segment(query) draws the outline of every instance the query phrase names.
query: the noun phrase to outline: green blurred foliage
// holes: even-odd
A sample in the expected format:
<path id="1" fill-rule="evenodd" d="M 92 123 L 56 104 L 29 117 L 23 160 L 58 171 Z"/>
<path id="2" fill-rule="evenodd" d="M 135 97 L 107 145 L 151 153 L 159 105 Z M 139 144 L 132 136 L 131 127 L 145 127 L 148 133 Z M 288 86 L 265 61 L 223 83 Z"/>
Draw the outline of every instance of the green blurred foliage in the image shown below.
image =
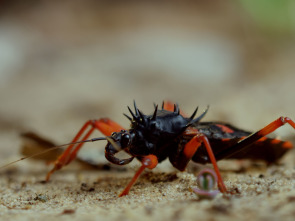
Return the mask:
<path id="1" fill-rule="evenodd" d="M 272 34 L 295 34 L 295 0 L 239 0 L 245 9 L 260 28 L 268 32 L 272 32 Z"/>

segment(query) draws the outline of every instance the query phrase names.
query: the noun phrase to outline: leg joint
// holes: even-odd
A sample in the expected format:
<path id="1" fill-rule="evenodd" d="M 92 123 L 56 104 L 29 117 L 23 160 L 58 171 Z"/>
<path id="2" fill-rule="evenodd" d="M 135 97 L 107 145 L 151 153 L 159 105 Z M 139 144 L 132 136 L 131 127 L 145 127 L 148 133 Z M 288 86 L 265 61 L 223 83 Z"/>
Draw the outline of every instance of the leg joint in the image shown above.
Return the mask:
<path id="1" fill-rule="evenodd" d="M 90 120 L 91 126 L 95 127 L 97 120 L 93 119 L 94 120 Z"/>
<path id="2" fill-rule="evenodd" d="M 94 128 L 97 124 L 97 123 L 102 122 L 100 123 L 109 124 L 110 123 L 110 119 L 108 118 L 102 118 L 98 119 L 93 119 L 89 121 Z"/>
<path id="3" fill-rule="evenodd" d="M 195 135 L 195 139 L 199 142 L 203 142 L 205 138 L 206 139 L 208 138 L 202 133 L 198 133 Z"/>
<path id="4" fill-rule="evenodd" d="M 279 119 L 281 119 L 281 122 L 285 124 L 286 123 L 290 123 L 288 122 L 293 121 L 288 117 L 283 117 L 283 116 Z"/>
<path id="5" fill-rule="evenodd" d="M 280 119 L 280 120 L 283 124 L 287 123 L 288 118 L 286 117 L 281 116 Z"/>

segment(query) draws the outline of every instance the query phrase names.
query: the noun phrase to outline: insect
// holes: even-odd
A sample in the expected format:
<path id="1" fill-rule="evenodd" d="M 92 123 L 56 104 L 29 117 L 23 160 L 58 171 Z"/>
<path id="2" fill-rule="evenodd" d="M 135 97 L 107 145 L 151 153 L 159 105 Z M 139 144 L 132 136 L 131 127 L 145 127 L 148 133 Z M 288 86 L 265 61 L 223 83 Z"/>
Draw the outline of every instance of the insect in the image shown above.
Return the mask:
<path id="1" fill-rule="evenodd" d="M 154 105 L 154 112 L 150 115 L 143 114 L 137 107 L 134 100 L 134 112 L 128 107 L 131 116 L 124 114 L 131 122 L 130 129 L 125 129 L 115 122 L 107 118 L 102 118 L 98 120 L 88 120 L 74 138 L 71 143 L 62 145 L 58 147 L 69 145 L 54 163 L 54 167 L 49 171 L 46 177 L 47 182 L 53 173 L 68 164 L 76 158 L 78 152 L 85 142 L 91 142 L 101 140 L 106 140 L 105 155 L 106 159 L 112 163 L 119 165 L 125 165 L 131 162 L 135 158 L 141 162 L 141 166 L 137 171 L 129 183 L 120 194 L 119 197 L 123 196 L 128 194 L 131 188 L 141 174 L 146 168 L 151 169 L 155 168 L 157 164 L 168 158 L 173 166 L 183 172 L 190 160 L 203 164 L 212 163 L 214 169 L 217 175 L 218 187 L 222 193 L 226 193 L 227 191 L 216 162 L 219 160 L 227 158 L 234 159 L 259 159 L 271 163 L 276 161 L 290 149 L 292 148 L 292 144 L 287 141 L 283 141 L 264 137 L 288 122 L 295 130 L 295 124 L 289 117 L 280 117 L 262 129 L 254 133 L 239 129 L 229 124 L 218 122 L 201 122 L 202 118 L 206 115 L 208 108 L 199 116 L 195 118 L 198 108 L 196 108 L 192 115 L 188 117 L 179 109 L 178 105 L 170 102 L 163 102 L 162 109 L 158 109 L 158 105 Z M 99 131 L 106 136 L 102 137 L 88 139 L 95 129 Z M 115 156 L 119 151 L 124 151 L 131 156 L 125 159 L 120 159 Z"/>
<path id="2" fill-rule="evenodd" d="M 140 167 L 124 190 L 120 193 L 120 197 L 128 194 L 131 188 L 145 168 L 151 169 L 155 168 L 157 164 L 168 158 L 173 166 L 183 172 L 190 160 L 201 164 L 212 163 L 218 179 L 218 186 L 221 192 L 225 193 L 227 190 L 219 171 L 216 161 L 226 158 L 237 159 L 260 159 L 269 163 L 274 162 L 287 152 L 292 146 L 291 142 L 268 138 L 264 137 L 286 123 L 291 125 L 295 130 L 295 124 L 289 117 L 280 117 L 262 129 L 254 133 L 242 130 L 225 123 L 219 122 L 201 122 L 201 119 L 206 115 L 208 108 L 199 116 L 195 118 L 198 109 L 197 107 L 190 117 L 186 117 L 176 104 L 169 102 L 163 102 L 162 109 L 159 109 L 157 104 L 152 115 L 144 115 L 137 107 L 134 100 L 134 112 L 128 107 L 131 117 L 124 114 L 131 122 L 131 127 L 127 130 L 115 122 L 107 118 L 87 121 L 75 137 L 72 142 L 82 141 L 82 143 L 74 144 L 70 145 L 59 158 L 55 161 L 53 169 L 47 175 L 46 180 L 48 181 L 53 173 L 74 160 L 83 143 L 92 133 L 96 129 L 103 133 L 107 137 L 94 138 L 89 141 L 103 140 L 107 140 L 107 144 L 105 148 L 105 158 L 112 163 L 119 165 L 124 165 L 129 163 L 135 158 L 141 162 L 142 166 Z M 130 158 L 120 159 L 115 156 L 119 151 L 124 151 L 130 155 Z M 84 137 L 80 137 L 85 133 Z"/>

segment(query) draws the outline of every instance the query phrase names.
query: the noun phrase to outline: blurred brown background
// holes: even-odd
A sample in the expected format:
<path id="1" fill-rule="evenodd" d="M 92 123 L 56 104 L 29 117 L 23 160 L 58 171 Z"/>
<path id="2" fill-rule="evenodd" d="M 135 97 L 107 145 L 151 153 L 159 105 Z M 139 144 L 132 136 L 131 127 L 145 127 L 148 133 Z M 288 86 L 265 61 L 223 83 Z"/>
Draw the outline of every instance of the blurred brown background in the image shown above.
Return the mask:
<path id="1" fill-rule="evenodd" d="M 185 112 L 191 113 L 195 107 L 205 108 L 207 104 L 211 105 L 207 120 L 223 120 L 251 130 L 256 130 L 281 115 L 286 115 L 295 118 L 294 89 L 295 76 L 294 47 L 295 18 L 293 12 L 295 8 L 293 1 L 223 1 L 219 0 L 207 1 L 78 1 L 0 1 L 0 111 L 1 147 L 4 156 L 17 149 L 18 132 L 32 130 L 56 139 L 61 143 L 68 142 L 85 120 L 107 116 L 127 127 L 128 121 L 121 115 L 135 98 L 142 112 L 148 113 L 152 111 L 153 102 L 161 103 L 163 99 L 168 99 L 179 103 Z M 294 132 L 288 128 L 282 135 Z"/>
<path id="2" fill-rule="evenodd" d="M 141 110 L 147 113 L 152 112 L 153 102 L 161 103 L 163 99 L 168 99 L 179 103 L 184 110 L 190 113 L 198 104 L 202 109 L 209 103 L 211 107 L 207 119 L 224 120 L 254 131 L 283 114 L 294 118 L 295 107 L 294 102 L 294 36 L 295 28 L 294 5 L 293 1 L 222 1 L 218 0 L 210 1 L 77 1 L 0 1 L 0 110 L 1 148 L 4 153 L 16 149 L 17 133 L 24 130 L 32 130 L 55 138 L 62 142 L 67 142 L 86 120 L 108 116 L 124 125 L 129 124 L 121 115 L 135 98 Z"/>
<path id="3" fill-rule="evenodd" d="M 135 99 L 140 109 L 145 113 L 152 112 L 154 102 L 159 104 L 165 99 L 178 102 L 183 111 L 190 114 L 198 105 L 204 110 L 209 103 L 210 109 L 205 120 L 216 120 L 225 121 L 248 130 L 257 130 L 282 115 L 295 119 L 295 104 L 294 100 L 295 68 L 295 5 L 293 0 L 247 0 L 175 1 L 61 0 L 44 1 L 32 0 L 22 1 L 0 0 L 0 157 L 2 165 L 18 158 L 21 141 L 19 136 L 20 132 L 33 131 L 60 144 L 69 142 L 85 121 L 92 118 L 109 117 L 128 128 L 129 122 L 122 114 Z M 52 219 L 64 209 L 79 209 L 78 218 L 85 218 L 85 214 L 89 215 L 87 220 L 98 220 L 100 216 L 107 220 L 143 219 L 143 214 L 154 214 L 155 221 L 164 216 L 168 220 L 181 220 L 180 212 L 189 216 L 213 220 L 224 217 L 219 213 L 233 215 L 233 220 L 238 220 L 237 215 L 247 220 L 257 217 L 261 207 L 265 213 L 260 216 L 261 220 L 283 220 L 282 217 L 294 217 L 292 198 L 286 201 L 285 195 L 279 193 L 270 199 L 269 182 L 276 173 L 279 178 L 281 171 L 289 183 L 293 174 L 284 167 L 267 170 L 262 188 L 269 188 L 256 200 L 259 194 L 249 187 L 253 179 L 245 174 L 225 175 L 226 185 L 239 185 L 246 188 L 243 192 L 251 197 L 233 198 L 229 201 L 218 199 L 209 204 L 193 201 L 196 197 L 189 193 L 186 186 L 180 191 L 175 186 L 189 185 L 192 178 L 184 177 L 188 182 L 175 181 L 166 183 L 160 190 L 169 195 L 174 188 L 177 197 L 167 204 L 172 198 L 166 197 L 161 205 L 164 194 L 158 197 L 159 187 L 143 180 L 128 200 L 116 198 L 116 190 L 109 190 L 110 186 L 119 191 L 130 178 L 120 179 L 126 173 L 98 173 L 83 177 L 72 170 L 69 174 L 60 172 L 51 184 L 40 186 L 36 180 L 42 179 L 47 170 L 34 164 L 36 174 L 29 172 L 6 174 L 4 170 L 1 179 L 0 214 L 4 211 L 8 218 L 14 211 L 14 219 L 23 220 L 22 212 L 27 210 L 30 218 L 37 216 L 45 220 L 43 214 Z M 95 181 L 100 175 L 103 183 L 92 193 L 80 194 L 75 192 L 82 182 Z M 287 126 L 275 133 L 285 139 L 294 140 L 294 130 Z M 40 193 L 48 195 L 48 203 L 36 202 L 34 197 Z M 290 194 L 289 187 L 295 184 L 285 184 L 282 180 L 280 188 L 285 187 L 284 194 Z M 97 147 L 103 152 L 104 142 L 86 145 Z M 79 205 L 77 199 L 82 196 L 87 197 Z M 143 191 L 150 191 L 151 198 L 135 198 L 149 196 Z M 280 204 L 271 207 L 269 201 Z M 22 162 L 17 165 L 22 168 L 26 163 Z"/>

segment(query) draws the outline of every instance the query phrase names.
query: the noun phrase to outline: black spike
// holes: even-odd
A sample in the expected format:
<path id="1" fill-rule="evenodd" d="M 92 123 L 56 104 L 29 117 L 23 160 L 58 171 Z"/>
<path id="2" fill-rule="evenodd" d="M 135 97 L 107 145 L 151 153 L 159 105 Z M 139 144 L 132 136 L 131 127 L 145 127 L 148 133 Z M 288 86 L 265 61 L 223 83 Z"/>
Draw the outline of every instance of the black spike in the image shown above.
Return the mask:
<path id="1" fill-rule="evenodd" d="M 156 120 L 157 113 L 158 107 L 158 105 L 156 105 L 155 110 L 151 119 L 152 120 Z"/>
<path id="2" fill-rule="evenodd" d="M 128 114 L 123 113 L 123 115 L 129 119 L 131 122 L 132 120 L 132 118 L 127 115 Z"/>
<path id="3" fill-rule="evenodd" d="M 132 111 L 129 106 L 127 106 L 129 111 L 132 116 L 134 120 L 138 121 L 137 115 L 136 117 Z"/>
<path id="4" fill-rule="evenodd" d="M 144 120 L 144 118 L 145 118 L 143 113 L 139 110 L 138 111 L 139 115 L 142 120 Z"/>
<path id="5" fill-rule="evenodd" d="M 180 114 L 180 110 L 178 104 L 174 104 L 174 113 L 177 113 L 179 115 Z"/>
<path id="6" fill-rule="evenodd" d="M 153 103 L 154 107 L 155 109 L 157 105 L 156 104 L 156 103 Z"/>
<path id="7" fill-rule="evenodd" d="M 196 114 L 198 110 L 198 107 L 197 107 L 189 119 L 191 120 L 189 121 L 192 121 Z"/>
<path id="8" fill-rule="evenodd" d="M 162 111 L 164 108 L 164 100 L 162 103 Z"/>
<path id="9" fill-rule="evenodd" d="M 209 106 L 210 105 L 208 105 L 205 111 L 197 118 L 189 122 L 191 123 L 188 124 L 196 123 L 200 121 L 206 114 L 208 112 Z"/>
<path id="10" fill-rule="evenodd" d="M 138 108 L 137 108 L 135 100 L 134 101 L 134 107 L 136 115 L 137 116 L 139 116 Z"/>

